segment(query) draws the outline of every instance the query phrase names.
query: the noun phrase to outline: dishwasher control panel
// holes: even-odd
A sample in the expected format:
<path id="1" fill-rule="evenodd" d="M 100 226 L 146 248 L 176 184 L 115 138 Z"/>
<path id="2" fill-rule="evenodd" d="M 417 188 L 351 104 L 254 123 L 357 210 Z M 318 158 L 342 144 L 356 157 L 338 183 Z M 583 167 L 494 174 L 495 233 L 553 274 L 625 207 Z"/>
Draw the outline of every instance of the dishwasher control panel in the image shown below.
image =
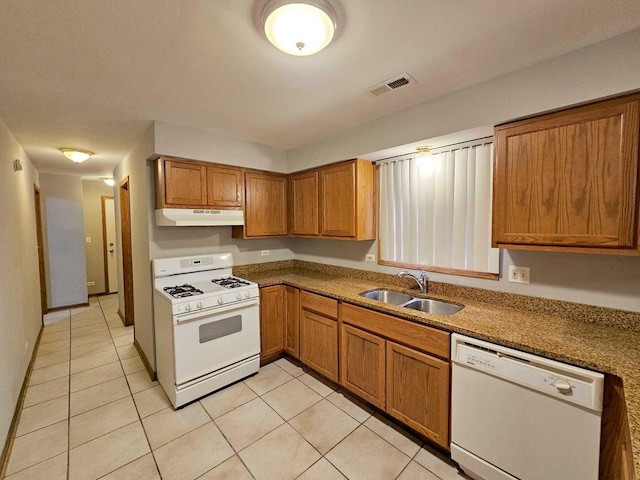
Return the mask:
<path id="1" fill-rule="evenodd" d="M 484 372 L 530 388 L 535 390 L 596 411 L 602 411 L 602 392 L 604 375 L 555 361 L 473 339 L 460 340 L 452 337 L 452 361 L 456 364 Z M 464 338 L 454 333 L 454 337 Z"/>

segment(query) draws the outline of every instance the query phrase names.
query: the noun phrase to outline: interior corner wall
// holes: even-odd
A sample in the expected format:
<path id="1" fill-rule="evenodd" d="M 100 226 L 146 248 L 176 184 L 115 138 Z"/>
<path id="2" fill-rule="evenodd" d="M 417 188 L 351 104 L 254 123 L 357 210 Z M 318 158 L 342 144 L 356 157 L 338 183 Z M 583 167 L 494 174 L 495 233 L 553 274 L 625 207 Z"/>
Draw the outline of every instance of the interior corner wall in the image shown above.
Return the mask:
<path id="1" fill-rule="evenodd" d="M 84 235 L 92 240 L 90 243 L 85 243 L 87 282 L 95 282 L 95 285 L 87 287 L 89 295 L 106 293 L 103 229 L 102 206 L 102 197 L 114 197 L 114 187 L 106 185 L 102 180 L 82 180 L 83 203 Z"/>
<path id="2" fill-rule="evenodd" d="M 502 123 L 516 118 L 620 93 L 640 89 L 640 28 L 625 34 L 530 67 L 410 108 L 287 152 L 288 167 L 309 168 L 343 159 L 364 156 L 368 153 L 474 128 Z M 501 279 L 496 281 L 434 273 L 429 275 L 433 280 L 540 297 L 557 299 L 639 312 L 638 289 L 640 282 L 640 257 L 508 250 L 501 250 Z M 345 242 L 296 239 L 292 245 L 296 259 L 341 265 L 396 274 L 399 269 L 364 261 L 367 253 L 377 254 L 377 242 Z M 531 267 L 531 285 L 508 283 L 505 273 L 510 265 Z"/>
<path id="3" fill-rule="evenodd" d="M 113 174 L 115 182 L 114 192 L 115 196 L 115 210 L 118 265 L 118 287 L 119 309 L 122 314 L 126 314 L 124 302 L 124 291 L 121 219 L 120 214 L 120 199 L 119 186 L 127 176 L 129 180 L 130 208 L 131 218 L 131 237 L 132 255 L 135 339 L 154 370 L 155 368 L 155 354 L 153 312 L 151 270 L 149 251 L 148 206 L 147 158 L 151 157 L 154 152 L 154 131 L 152 125 L 145 132 L 136 146 L 130 151 L 116 168 Z"/>
<path id="4" fill-rule="evenodd" d="M 0 236 L 0 289 L 3 293 L 0 297 L 0 375 L 3 384 L 0 390 L 0 440 L 4 444 L 38 334 L 42 325 L 42 317 L 39 285 L 40 285 L 35 215 L 34 185 L 39 185 L 38 173 L 25 153 L 4 123 L 0 119 L 0 202 L 2 206 Z M 13 159 L 19 159 L 24 167 L 21 171 L 14 172 Z"/>
<path id="5" fill-rule="evenodd" d="M 41 173 L 40 178 L 43 225 L 43 232 L 46 247 L 45 252 L 47 272 L 47 288 L 49 308 L 54 308 L 87 303 L 88 299 L 83 210 L 82 180 L 80 176 L 49 174 Z"/>

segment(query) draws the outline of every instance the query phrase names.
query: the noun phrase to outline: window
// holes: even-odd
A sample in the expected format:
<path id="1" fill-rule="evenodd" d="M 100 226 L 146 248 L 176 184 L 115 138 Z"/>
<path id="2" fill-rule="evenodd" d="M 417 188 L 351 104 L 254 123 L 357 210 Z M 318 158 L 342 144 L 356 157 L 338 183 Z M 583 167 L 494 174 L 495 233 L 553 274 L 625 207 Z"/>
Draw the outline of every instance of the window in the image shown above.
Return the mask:
<path id="1" fill-rule="evenodd" d="M 379 162 L 380 200 L 379 243 L 381 264 L 419 268 L 447 273 L 498 279 L 499 270 L 499 250 L 491 247 L 492 160 L 493 156 L 493 144 L 491 139 L 425 155 L 412 155 Z"/>

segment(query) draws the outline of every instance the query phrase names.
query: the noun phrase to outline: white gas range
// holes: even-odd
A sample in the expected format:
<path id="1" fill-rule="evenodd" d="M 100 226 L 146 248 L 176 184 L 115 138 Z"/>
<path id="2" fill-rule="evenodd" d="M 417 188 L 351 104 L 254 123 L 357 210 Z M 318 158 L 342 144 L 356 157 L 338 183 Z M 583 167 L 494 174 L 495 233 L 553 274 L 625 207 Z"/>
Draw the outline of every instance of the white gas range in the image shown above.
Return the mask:
<path id="1" fill-rule="evenodd" d="M 158 259 L 153 260 L 156 351 L 158 379 L 175 408 L 179 407 L 258 371 L 260 358 L 259 293 L 258 284 L 231 276 L 232 258 L 230 253 Z"/>

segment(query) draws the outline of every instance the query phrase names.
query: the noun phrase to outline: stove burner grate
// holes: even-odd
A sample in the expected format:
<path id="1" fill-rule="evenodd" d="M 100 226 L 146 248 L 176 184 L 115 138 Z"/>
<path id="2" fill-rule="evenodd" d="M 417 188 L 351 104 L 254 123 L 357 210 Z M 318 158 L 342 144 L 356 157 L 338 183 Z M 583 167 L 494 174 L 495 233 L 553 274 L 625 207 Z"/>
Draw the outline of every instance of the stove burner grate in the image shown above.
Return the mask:
<path id="1" fill-rule="evenodd" d="M 236 288 L 250 285 L 250 283 L 246 281 L 239 279 L 235 277 L 225 277 L 227 278 L 216 279 L 212 280 L 212 282 L 225 288 Z"/>
<path id="2" fill-rule="evenodd" d="M 170 287 L 165 287 L 164 291 L 175 298 L 181 298 L 193 296 L 203 294 L 203 291 L 196 288 L 188 284 L 183 285 Z"/>

